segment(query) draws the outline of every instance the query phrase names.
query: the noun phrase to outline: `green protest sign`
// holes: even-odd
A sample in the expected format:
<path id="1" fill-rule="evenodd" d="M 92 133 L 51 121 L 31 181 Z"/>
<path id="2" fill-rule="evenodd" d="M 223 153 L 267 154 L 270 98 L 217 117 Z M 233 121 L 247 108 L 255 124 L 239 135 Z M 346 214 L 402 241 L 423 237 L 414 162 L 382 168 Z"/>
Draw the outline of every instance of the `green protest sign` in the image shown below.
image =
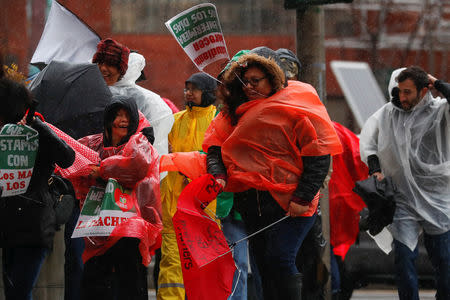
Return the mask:
<path id="1" fill-rule="evenodd" d="M 222 32 L 216 8 L 212 3 L 203 3 L 195 6 L 178 14 L 165 23 L 166 26 L 199 70 L 216 61 L 222 59 L 229 59 L 225 41 Z"/>
<path id="2" fill-rule="evenodd" d="M 2 189 L 2 197 L 18 195 L 25 193 L 30 182 L 39 145 L 39 136 L 37 131 L 28 126 L 12 124 L 6 124 L 1 128 L 0 135 L 0 185 Z"/>
<path id="3" fill-rule="evenodd" d="M 137 215 L 135 205 L 136 203 L 131 190 L 125 189 L 114 179 L 110 178 L 105 188 L 97 187 L 91 187 L 85 201 L 78 220 L 77 225 L 71 238 L 91 236 L 109 236 L 116 226 L 124 222 L 129 218 Z"/>

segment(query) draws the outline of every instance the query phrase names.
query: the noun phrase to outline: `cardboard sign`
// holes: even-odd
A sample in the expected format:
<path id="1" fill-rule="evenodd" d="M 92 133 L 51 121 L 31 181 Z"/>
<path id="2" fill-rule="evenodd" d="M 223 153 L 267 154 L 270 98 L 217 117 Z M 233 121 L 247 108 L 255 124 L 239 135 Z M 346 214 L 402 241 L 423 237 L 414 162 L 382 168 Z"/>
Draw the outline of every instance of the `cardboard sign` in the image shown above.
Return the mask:
<path id="1" fill-rule="evenodd" d="M 137 215 L 135 206 L 136 202 L 133 197 L 131 190 L 122 188 L 117 181 L 113 179 L 109 179 L 106 188 L 96 187 L 91 187 L 85 201 L 75 229 L 71 238 L 94 236 L 109 236 L 116 227 L 128 219 Z"/>
<path id="2" fill-rule="evenodd" d="M 205 67 L 210 64 L 221 59 L 229 59 L 229 57 L 219 20 L 216 8 L 213 4 L 209 3 L 197 5 L 175 16 L 165 23 L 165 25 L 200 71 Z"/>
<path id="3" fill-rule="evenodd" d="M 22 194 L 26 192 L 30 182 L 39 145 L 39 135 L 37 131 L 28 126 L 12 124 L 6 124 L 1 128 L 0 135 L 0 186 L 2 190 L 1 197 L 8 197 Z"/>

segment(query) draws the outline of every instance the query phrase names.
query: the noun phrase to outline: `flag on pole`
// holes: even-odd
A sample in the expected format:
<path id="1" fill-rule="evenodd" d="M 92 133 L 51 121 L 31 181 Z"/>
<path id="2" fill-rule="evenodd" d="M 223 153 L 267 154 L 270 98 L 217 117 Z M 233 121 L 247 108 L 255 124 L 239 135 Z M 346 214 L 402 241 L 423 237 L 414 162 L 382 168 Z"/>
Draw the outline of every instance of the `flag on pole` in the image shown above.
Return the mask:
<path id="1" fill-rule="evenodd" d="M 166 22 L 165 25 L 189 57 L 201 72 L 208 65 L 221 59 L 229 59 L 227 48 L 222 32 L 216 8 L 212 3 L 203 3 L 195 6 L 178 14 Z"/>
<path id="2" fill-rule="evenodd" d="M 53 0 L 49 14 L 40 40 L 31 60 L 30 64 L 48 64 L 53 60 L 64 61 L 74 63 L 85 63 L 90 61 L 96 51 L 96 47 L 101 38 L 95 32 L 74 14 L 56 1 Z"/>

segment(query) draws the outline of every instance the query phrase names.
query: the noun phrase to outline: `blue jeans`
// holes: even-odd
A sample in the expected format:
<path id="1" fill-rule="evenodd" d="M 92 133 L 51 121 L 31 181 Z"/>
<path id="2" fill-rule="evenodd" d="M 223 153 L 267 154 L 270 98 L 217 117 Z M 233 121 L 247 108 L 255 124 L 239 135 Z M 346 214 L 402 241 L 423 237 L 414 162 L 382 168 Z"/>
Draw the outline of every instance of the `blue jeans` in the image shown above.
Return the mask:
<path id="1" fill-rule="evenodd" d="M 234 293 L 227 299 L 232 300 L 247 300 L 247 287 L 248 265 L 248 242 L 249 241 L 245 240 L 235 245 L 233 252 L 233 257 L 238 270 L 235 272 L 233 280 L 233 288 L 235 288 Z M 222 220 L 223 231 L 226 238 L 229 243 L 235 242 L 245 237 L 246 235 L 245 226 L 242 220 L 235 220 L 232 216 L 228 215 L 227 217 Z"/>
<path id="2" fill-rule="evenodd" d="M 281 282 L 299 274 L 298 270 L 295 263 L 297 253 L 305 237 L 314 224 L 316 215 L 309 217 L 288 218 L 266 229 L 254 236 L 250 238 L 250 255 L 254 256 L 262 283 L 264 296 L 265 299 L 273 298 L 279 288 Z M 285 212 L 271 196 L 269 192 L 250 190 L 245 192 L 235 194 L 236 208 L 242 216 L 246 226 L 247 233 L 250 234 L 271 224 L 277 221 L 285 216 Z"/>
<path id="3" fill-rule="evenodd" d="M 84 242 L 83 238 L 71 238 L 73 232 L 80 213 L 80 209 L 78 205 L 76 205 L 72 213 L 70 220 L 65 224 L 64 235 L 65 248 L 64 275 L 64 300 L 79 300 L 81 296 L 81 285 L 83 273 L 83 267 L 82 254 L 84 250 Z"/>
<path id="4" fill-rule="evenodd" d="M 425 247 L 434 269 L 437 288 L 436 300 L 446 299 L 450 299 L 450 258 L 449 254 L 450 244 L 450 231 L 440 235 L 431 235 L 424 233 L 424 239 Z M 415 260 L 418 254 L 418 247 L 413 252 L 405 245 L 394 239 L 395 258 L 395 262 L 398 285 L 398 292 L 400 300 L 414 300 L 419 299 L 418 290 L 418 280 L 415 265 Z"/>
<path id="5" fill-rule="evenodd" d="M 47 248 L 39 247 L 17 247 L 15 248 L 3 248 L 3 279 L 5 291 L 5 298 L 15 300 L 15 299 L 28 300 L 32 300 L 32 290 L 35 285 L 40 272 L 40 270 L 47 254 L 48 250 Z"/>

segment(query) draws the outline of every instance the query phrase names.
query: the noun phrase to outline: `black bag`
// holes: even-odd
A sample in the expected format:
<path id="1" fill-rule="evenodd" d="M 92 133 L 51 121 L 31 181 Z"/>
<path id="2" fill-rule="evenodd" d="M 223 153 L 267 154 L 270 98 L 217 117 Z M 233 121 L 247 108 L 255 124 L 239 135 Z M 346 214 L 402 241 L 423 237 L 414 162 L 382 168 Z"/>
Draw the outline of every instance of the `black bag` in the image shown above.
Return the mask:
<path id="1" fill-rule="evenodd" d="M 353 191 L 360 196 L 367 206 L 368 212 L 364 209 L 361 213 L 361 218 L 359 224 L 360 230 L 364 231 L 369 230 L 371 235 L 375 235 L 382 231 L 384 227 L 392 223 L 396 207 L 395 200 L 400 195 L 391 177 L 386 177 L 380 181 L 374 176 L 368 177 L 368 179 L 356 182 Z"/>
<path id="2" fill-rule="evenodd" d="M 56 224 L 61 225 L 67 223 L 69 220 L 76 203 L 75 193 L 72 185 L 70 181 L 56 174 L 52 174 L 48 181 L 49 189 L 50 193 L 54 199 L 54 209 L 56 217 Z"/>

